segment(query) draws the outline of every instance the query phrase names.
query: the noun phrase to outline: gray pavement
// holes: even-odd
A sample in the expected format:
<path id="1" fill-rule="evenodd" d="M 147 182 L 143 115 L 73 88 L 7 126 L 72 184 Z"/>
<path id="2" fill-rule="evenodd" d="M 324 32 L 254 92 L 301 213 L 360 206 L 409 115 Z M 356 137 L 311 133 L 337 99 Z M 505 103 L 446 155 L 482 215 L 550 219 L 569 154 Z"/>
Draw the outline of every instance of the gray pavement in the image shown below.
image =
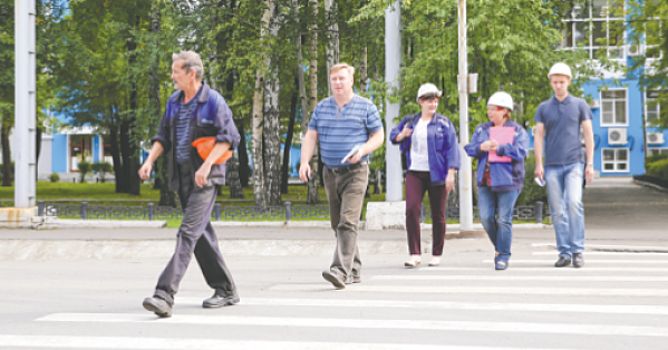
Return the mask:
<path id="1" fill-rule="evenodd" d="M 360 247 L 363 263 L 362 282 L 336 292 L 319 274 L 329 266 L 334 240 L 332 231 L 325 229 L 226 228 L 218 230 L 225 258 L 233 273 L 241 296 L 241 304 L 221 309 L 202 309 L 201 302 L 213 292 L 207 287 L 195 261 L 183 280 L 172 319 L 158 319 L 140 306 L 143 298 L 150 295 L 158 276 L 173 251 L 175 229 L 72 230 L 0 230 L 0 326 L 0 348 L 7 349 L 440 349 L 489 350 L 512 349 L 665 349 L 668 342 L 668 222 L 668 195 L 631 184 L 628 178 L 599 179 L 585 190 L 587 237 L 586 266 L 581 269 L 552 267 L 556 256 L 553 229 L 518 230 L 514 233 L 513 254 L 508 271 L 493 271 L 493 248 L 485 238 L 448 239 L 441 266 L 407 269 L 402 266 L 407 254 L 405 231 L 360 231 Z M 428 262 L 430 238 L 425 232 L 423 263 Z"/>

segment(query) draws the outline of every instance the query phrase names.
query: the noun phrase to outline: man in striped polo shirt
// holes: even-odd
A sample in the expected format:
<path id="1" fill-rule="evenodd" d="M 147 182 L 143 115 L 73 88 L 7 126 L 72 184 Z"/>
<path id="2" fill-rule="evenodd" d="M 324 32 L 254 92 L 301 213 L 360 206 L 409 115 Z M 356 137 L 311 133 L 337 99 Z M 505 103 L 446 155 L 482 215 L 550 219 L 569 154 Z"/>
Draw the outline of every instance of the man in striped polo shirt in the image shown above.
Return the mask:
<path id="1" fill-rule="evenodd" d="M 323 278 L 339 289 L 345 288 L 345 283 L 350 279 L 353 284 L 361 281 L 361 262 L 357 245 L 358 229 L 368 177 L 368 155 L 381 146 L 384 140 L 383 126 L 376 106 L 370 101 L 353 93 L 354 68 L 346 63 L 340 63 L 330 67 L 330 84 L 333 95 L 319 102 L 312 114 L 307 133 L 302 142 L 301 155 L 300 178 L 306 182 L 312 173 L 309 162 L 313 155 L 318 139 L 320 143 L 320 153 L 324 164 L 323 177 L 326 193 L 329 201 L 331 226 L 335 232 L 337 243 L 330 269 L 322 272 Z M 352 152 L 350 158 L 343 159 Z"/>

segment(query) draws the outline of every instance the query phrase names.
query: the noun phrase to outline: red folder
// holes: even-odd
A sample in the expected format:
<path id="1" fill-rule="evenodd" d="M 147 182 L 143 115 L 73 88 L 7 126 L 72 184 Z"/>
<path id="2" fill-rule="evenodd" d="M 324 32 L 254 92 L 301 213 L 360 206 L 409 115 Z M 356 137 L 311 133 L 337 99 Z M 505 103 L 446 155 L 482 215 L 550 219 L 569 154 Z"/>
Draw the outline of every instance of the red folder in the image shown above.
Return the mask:
<path id="1" fill-rule="evenodd" d="M 514 127 L 490 127 L 490 140 L 495 140 L 498 144 L 500 149 L 504 145 L 509 143 L 512 144 L 514 139 Z M 513 162 L 511 158 L 507 156 L 498 156 L 496 152 L 489 152 L 489 163 L 506 163 Z"/>

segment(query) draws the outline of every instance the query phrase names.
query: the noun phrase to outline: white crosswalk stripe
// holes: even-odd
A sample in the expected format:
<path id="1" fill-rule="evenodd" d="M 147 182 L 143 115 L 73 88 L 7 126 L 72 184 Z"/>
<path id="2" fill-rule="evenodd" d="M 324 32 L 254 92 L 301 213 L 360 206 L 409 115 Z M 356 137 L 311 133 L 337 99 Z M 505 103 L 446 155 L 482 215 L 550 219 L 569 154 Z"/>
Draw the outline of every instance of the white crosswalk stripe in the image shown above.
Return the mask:
<path id="1" fill-rule="evenodd" d="M 492 282 L 509 281 L 544 281 L 567 282 L 661 282 L 668 282 L 668 277 L 664 276 L 570 276 L 549 276 L 539 275 L 535 276 L 515 275 L 422 275 L 379 275 L 371 277 L 372 280 L 391 281 L 488 281 Z"/>
<path id="2" fill-rule="evenodd" d="M 483 303 L 461 302 L 426 301 L 391 300 L 327 299 L 301 299 L 279 298 L 243 298 L 240 305 L 249 306 L 276 306 L 309 307 L 358 308 L 380 308 L 385 309 L 389 308 L 428 309 L 471 310 L 494 311 L 517 311 L 542 312 L 587 313 L 620 314 L 639 314 L 668 315 L 668 306 L 648 305 L 616 305 L 612 304 L 598 305 L 572 304 L 544 304 L 522 303 Z M 176 303 L 186 305 L 201 305 L 202 300 L 197 298 L 177 298 Z"/>
<path id="3" fill-rule="evenodd" d="M 160 320 L 145 314 L 74 313 L 73 313 L 50 314 L 37 321 L 69 322 L 138 323 L 152 322 L 166 324 L 230 325 L 235 326 L 255 326 L 298 327 L 370 329 L 432 330 L 447 331 L 461 331 L 525 333 L 597 335 L 668 337 L 668 329 L 657 327 L 645 327 L 575 324 L 526 323 L 520 322 L 449 321 L 397 320 L 371 319 L 308 318 L 292 317 L 287 318 L 281 317 L 221 316 L 184 315 Z"/>
<path id="4" fill-rule="evenodd" d="M 129 349 L 152 350 L 180 350 L 184 349 L 195 350 L 227 349 L 238 350 L 311 350 L 315 349 L 322 350 L 338 350 L 345 349 L 368 350 L 406 350 L 406 344 L 353 343 L 321 342 L 243 341 L 212 339 L 196 339 L 192 338 L 186 339 L 134 337 L 102 337 L 80 336 L 65 336 L 55 335 L 47 336 L 31 335 L 27 336 L 17 335 L 0 335 L 0 347 L 44 348 L 89 349 L 107 349 L 122 350 Z M 491 347 L 446 346 L 420 345 L 420 349 L 427 350 L 520 350 L 518 349 Z M 523 350 L 533 350 L 528 347 Z M 549 349 L 539 348 L 543 350 L 551 350 Z"/>
<path id="5" fill-rule="evenodd" d="M 569 345 L 551 347 L 570 350 L 587 348 L 571 346 L 581 339 L 606 339 L 608 345 L 613 340 L 621 344 L 640 341 L 665 344 L 668 333 L 668 306 L 664 302 L 668 296 L 667 260 L 633 260 L 622 254 L 612 259 L 589 259 L 583 269 L 552 267 L 553 261 L 544 259 L 528 259 L 529 255 L 511 261 L 510 271 L 494 271 L 491 260 L 478 260 L 468 265 L 435 267 L 401 270 L 385 270 L 374 275 L 363 275 L 363 283 L 348 285 L 345 290 L 335 291 L 330 284 L 323 281 L 284 283 L 263 286 L 257 297 L 244 297 L 235 308 L 196 314 L 193 309 L 200 310 L 202 298 L 177 295 L 175 314 L 170 318 L 160 318 L 143 310 L 129 313 L 89 312 L 67 312 L 47 314 L 33 319 L 38 325 L 72 324 L 73 334 L 0 335 L 0 348 L 61 349 L 166 349 L 221 349 L 332 350 L 336 349 L 375 350 L 423 349 L 428 350 L 534 350 L 536 343 L 521 341 L 526 338 L 556 336 L 576 340 Z M 216 333 L 220 338 L 185 338 L 173 333 L 165 337 L 155 337 L 155 333 L 109 334 L 77 335 L 75 330 L 83 325 L 103 325 L 95 329 L 114 330 L 129 324 L 131 329 L 173 330 L 177 327 L 208 327 L 233 331 Z M 359 334 L 378 332 L 389 335 L 404 332 L 450 332 L 471 342 L 421 344 L 427 338 L 417 337 L 407 344 L 388 341 L 383 335 L 369 342 Z M 257 329 L 257 337 L 234 337 L 235 329 Z M 519 339 L 492 347 L 484 338 Z M 282 334 L 310 335 L 303 339 L 289 336 L 273 342 L 271 334 Z M 358 331 L 355 336 L 347 338 L 323 337 L 322 334 L 345 334 Z M 624 265 L 616 268 L 605 264 Z M 541 350 L 551 348 L 545 343 Z M 420 319 L 427 313 L 429 319 Z M 302 298 L 290 295 L 311 296 Z"/>

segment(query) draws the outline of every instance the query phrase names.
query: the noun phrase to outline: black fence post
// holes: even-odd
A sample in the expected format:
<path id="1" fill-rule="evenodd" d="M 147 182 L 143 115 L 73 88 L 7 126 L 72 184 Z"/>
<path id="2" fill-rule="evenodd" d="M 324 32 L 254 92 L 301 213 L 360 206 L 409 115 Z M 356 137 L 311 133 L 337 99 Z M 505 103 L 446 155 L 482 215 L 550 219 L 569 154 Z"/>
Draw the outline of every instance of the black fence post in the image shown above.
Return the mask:
<path id="1" fill-rule="evenodd" d="M 87 220 L 88 204 L 88 202 L 82 202 L 81 206 L 81 210 L 80 212 L 82 221 L 83 220 Z"/>
<path id="2" fill-rule="evenodd" d="M 38 201 L 38 216 L 43 216 L 45 215 L 44 208 L 45 210 L 45 205 L 44 201 Z"/>
<path id="3" fill-rule="evenodd" d="M 217 221 L 221 221 L 221 216 L 222 218 L 221 211 L 222 211 L 221 204 L 219 203 L 215 203 L 214 207 L 215 215 L 215 220 Z"/>
<path id="4" fill-rule="evenodd" d="M 535 203 L 534 214 L 536 221 L 536 223 L 541 224 L 543 221 L 543 202 L 539 201 L 538 201 Z"/>
<path id="5" fill-rule="evenodd" d="M 148 206 L 148 219 L 149 221 L 153 221 L 154 219 L 155 208 L 155 204 L 153 203 L 149 203 Z"/>
<path id="6" fill-rule="evenodd" d="M 291 221 L 292 219 L 291 203 L 292 202 L 289 201 L 285 202 L 285 209 L 286 221 Z"/>

